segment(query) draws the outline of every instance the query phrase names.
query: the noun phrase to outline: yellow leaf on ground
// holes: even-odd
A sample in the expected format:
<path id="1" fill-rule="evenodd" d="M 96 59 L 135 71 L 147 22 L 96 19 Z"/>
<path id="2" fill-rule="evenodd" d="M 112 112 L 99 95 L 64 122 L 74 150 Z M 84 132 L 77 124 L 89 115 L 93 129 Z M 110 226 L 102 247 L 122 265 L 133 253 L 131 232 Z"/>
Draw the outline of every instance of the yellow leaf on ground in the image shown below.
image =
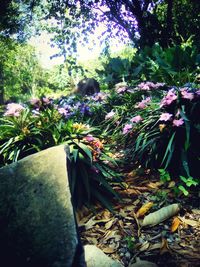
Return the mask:
<path id="1" fill-rule="evenodd" d="M 115 252 L 117 250 L 111 247 L 104 247 L 106 248 L 102 248 L 103 252 L 107 254 L 111 254 Z"/>
<path id="2" fill-rule="evenodd" d="M 153 205 L 155 203 L 151 202 L 147 202 L 149 203 L 144 204 L 138 211 L 136 214 L 137 218 L 141 217 L 147 213 Z"/>
<path id="3" fill-rule="evenodd" d="M 179 215 L 179 219 L 184 223 L 193 227 L 195 227 L 200 226 L 200 222 L 199 222 L 195 220 L 189 219 L 185 219 L 184 217 L 180 217 Z"/>
<path id="4" fill-rule="evenodd" d="M 165 253 L 170 251 L 170 250 L 167 239 L 163 238 L 162 239 L 162 247 L 160 249 L 160 254 L 163 255 Z"/>
<path id="5" fill-rule="evenodd" d="M 175 232 L 178 228 L 181 223 L 181 220 L 177 217 L 176 216 L 173 220 L 171 227 L 171 232 Z"/>

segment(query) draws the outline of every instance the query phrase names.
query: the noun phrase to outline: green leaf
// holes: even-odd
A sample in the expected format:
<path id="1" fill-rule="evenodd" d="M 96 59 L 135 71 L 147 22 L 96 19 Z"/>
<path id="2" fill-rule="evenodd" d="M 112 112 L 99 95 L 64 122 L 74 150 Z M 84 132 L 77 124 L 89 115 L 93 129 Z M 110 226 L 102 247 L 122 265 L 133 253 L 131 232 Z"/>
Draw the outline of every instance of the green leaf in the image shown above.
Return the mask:
<path id="1" fill-rule="evenodd" d="M 105 198 L 99 191 L 94 188 L 93 187 L 92 193 L 97 200 L 99 200 L 99 202 L 103 204 L 109 211 L 113 213 L 114 211 L 112 205 L 112 203 Z"/>
<path id="2" fill-rule="evenodd" d="M 76 163 L 77 158 L 79 150 L 74 148 L 72 151 L 74 162 Z"/>
<path id="3" fill-rule="evenodd" d="M 161 165 L 163 164 L 168 154 L 169 154 L 167 161 L 165 165 L 165 167 L 166 169 L 168 165 L 172 156 L 172 154 L 174 150 L 174 146 L 172 146 L 172 145 L 176 132 L 174 132 L 171 137 L 167 146 L 164 156 L 162 160 Z"/>
<path id="4" fill-rule="evenodd" d="M 92 162 L 92 155 L 91 151 L 88 147 L 88 146 L 80 142 L 78 143 L 79 142 L 75 142 L 77 146 L 81 148 L 84 153 L 88 156 L 91 162 Z"/>
<path id="5" fill-rule="evenodd" d="M 84 165 L 85 164 L 78 164 L 80 165 L 76 167 L 79 168 L 79 172 L 81 175 L 81 179 L 85 187 L 85 189 L 87 196 L 87 200 L 90 201 L 91 193 L 92 188 L 90 188 L 90 184 L 89 179 L 90 179 L 87 171 Z"/>
<path id="6" fill-rule="evenodd" d="M 186 196 L 190 195 L 189 194 L 189 193 L 185 188 L 185 187 L 181 185 L 177 187 L 179 188 L 178 189 Z"/>

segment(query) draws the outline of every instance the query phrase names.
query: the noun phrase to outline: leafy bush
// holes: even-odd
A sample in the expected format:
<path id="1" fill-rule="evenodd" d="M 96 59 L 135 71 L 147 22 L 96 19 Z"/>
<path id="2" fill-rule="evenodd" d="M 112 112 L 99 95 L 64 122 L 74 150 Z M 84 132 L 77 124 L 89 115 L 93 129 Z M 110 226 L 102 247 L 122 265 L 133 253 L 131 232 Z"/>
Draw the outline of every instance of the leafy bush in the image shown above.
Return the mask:
<path id="1" fill-rule="evenodd" d="M 198 90 L 187 88 L 174 88 L 169 90 L 160 103 L 160 108 L 151 112 L 148 117 L 143 120 L 133 146 L 132 151 L 134 160 L 138 160 L 143 166 L 157 169 L 162 168 L 168 171 L 174 176 L 181 176 L 199 178 L 200 172 L 198 167 L 199 163 L 200 153 L 199 139 L 200 135 L 200 120 L 199 116 L 200 108 L 200 91 Z"/>
<path id="2" fill-rule="evenodd" d="M 130 73 L 132 80 L 150 80 L 156 82 L 163 82 L 169 85 L 183 86 L 186 83 L 190 82 L 194 82 L 197 74 L 200 63 L 200 52 L 198 48 L 189 41 L 182 44 L 163 49 L 157 43 L 152 47 L 147 47 L 137 53 L 132 63 L 132 73 Z"/>

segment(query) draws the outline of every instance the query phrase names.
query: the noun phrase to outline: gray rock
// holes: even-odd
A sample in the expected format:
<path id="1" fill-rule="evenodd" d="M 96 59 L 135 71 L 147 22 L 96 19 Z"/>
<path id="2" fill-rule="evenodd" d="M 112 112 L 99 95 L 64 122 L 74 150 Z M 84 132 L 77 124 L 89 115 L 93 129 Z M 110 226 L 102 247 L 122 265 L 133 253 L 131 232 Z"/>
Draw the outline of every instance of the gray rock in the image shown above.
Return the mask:
<path id="1" fill-rule="evenodd" d="M 59 146 L 48 149 L 27 157 L 17 162 L 0 169 L 0 258 L 1 266 L 6 267 L 15 266 L 26 267 L 71 267 L 75 258 L 78 262 L 81 252 L 77 252 L 78 241 L 77 234 L 68 181 L 66 165 L 66 155 L 64 146 Z M 84 260 L 82 264 L 73 266 L 84 266 Z"/>
<path id="2" fill-rule="evenodd" d="M 101 250 L 95 246 L 93 245 L 87 245 L 84 247 L 85 253 L 85 258 L 87 266 L 88 267 L 122 267 L 122 266 L 119 262 L 115 261 L 109 257 Z"/>

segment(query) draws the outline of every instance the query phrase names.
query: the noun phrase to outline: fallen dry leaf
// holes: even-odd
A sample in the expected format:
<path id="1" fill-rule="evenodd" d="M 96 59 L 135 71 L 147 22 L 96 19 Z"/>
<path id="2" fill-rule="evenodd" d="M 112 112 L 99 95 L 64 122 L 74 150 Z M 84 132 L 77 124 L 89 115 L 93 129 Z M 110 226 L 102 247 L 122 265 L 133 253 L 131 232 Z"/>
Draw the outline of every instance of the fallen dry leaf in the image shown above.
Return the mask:
<path id="1" fill-rule="evenodd" d="M 171 232 L 175 232 L 178 228 L 181 223 L 181 220 L 177 217 L 176 216 L 173 220 L 171 227 Z"/>
<path id="2" fill-rule="evenodd" d="M 145 241 L 145 242 L 141 244 L 137 244 L 136 247 L 138 250 L 142 252 L 148 250 L 150 246 L 150 243 L 147 241 Z"/>
<path id="3" fill-rule="evenodd" d="M 112 226 L 112 225 L 116 223 L 116 219 L 112 219 L 106 223 L 105 226 L 106 230 L 110 229 Z"/>
<path id="4" fill-rule="evenodd" d="M 180 209 L 178 204 L 173 204 L 162 208 L 155 212 L 151 213 L 144 218 L 143 222 L 141 222 L 142 227 L 149 226 L 153 226 L 158 224 L 171 217 L 175 215 L 179 212 Z"/>
<path id="5" fill-rule="evenodd" d="M 136 215 L 137 217 L 137 218 L 141 217 L 147 213 L 154 204 L 153 202 L 149 202 L 145 204 L 137 211 Z"/>
<path id="6" fill-rule="evenodd" d="M 162 239 L 162 245 L 160 249 L 160 255 L 163 255 L 165 253 L 170 251 L 170 250 L 167 239 L 163 238 Z"/>
<path id="7" fill-rule="evenodd" d="M 200 226 L 200 222 L 199 222 L 195 220 L 190 219 L 186 219 L 183 217 L 179 217 L 181 216 L 177 217 L 184 223 L 193 227 L 195 227 Z"/>
<path id="8" fill-rule="evenodd" d="M 107 254 L 111 254 L 115 252 L 117 248 L 107 247 L 103 248 L 102 247 L 103 252 Z"/>

